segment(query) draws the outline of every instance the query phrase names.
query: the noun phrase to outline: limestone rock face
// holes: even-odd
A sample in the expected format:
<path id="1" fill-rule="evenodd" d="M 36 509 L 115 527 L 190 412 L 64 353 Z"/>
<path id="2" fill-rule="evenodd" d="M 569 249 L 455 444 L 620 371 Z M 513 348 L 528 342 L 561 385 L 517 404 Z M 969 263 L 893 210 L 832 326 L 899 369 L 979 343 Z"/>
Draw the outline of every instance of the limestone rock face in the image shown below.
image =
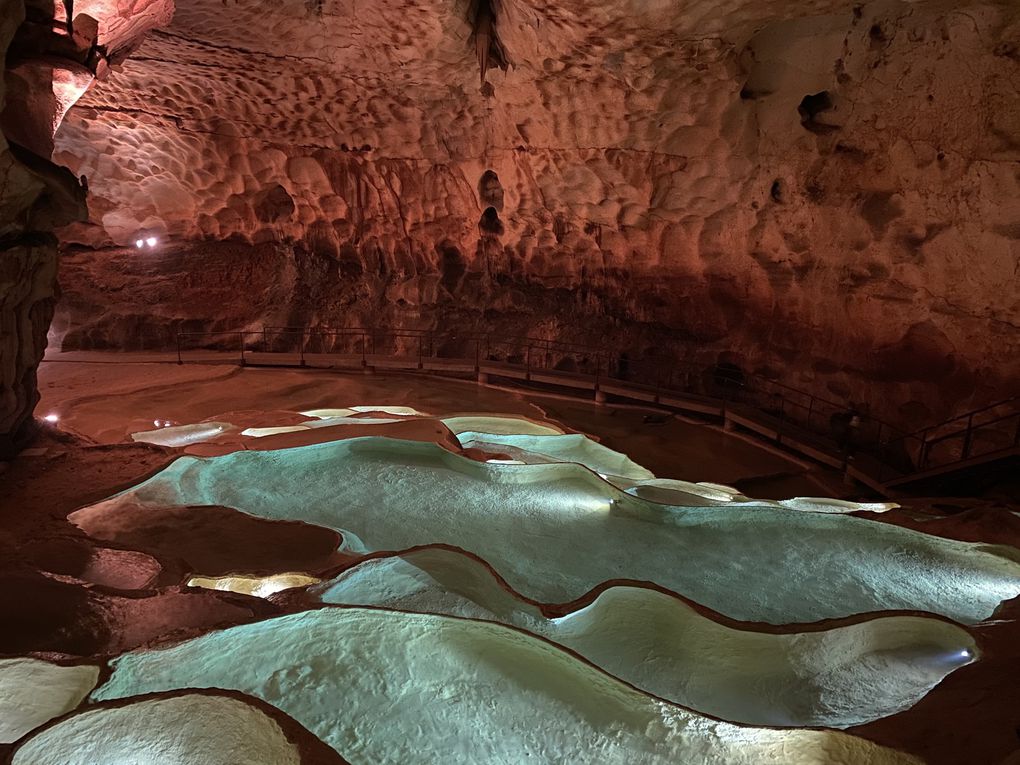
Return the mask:
<path id="1" fill-rule="evenodd" d="M 46 345 L 46 330 L 52 317 L 56 276 L 56 240 L 52 236 L 48 239 L 41 239 L 34 245 L 21 245 L 4 250 L 0 278 L 0 319 L 2 323 L 4 360 L 0 385 L 2 396 L 0 432 L 12 434 L 12 439 L 19 438 L 38 399 L 35 372 Z M 0 448 L 14 446 L 0 443 Z"/>
<path id="2" fill-rule="evenodd" d="M 46 345 L 46 334 L 52 315 L 56 283 L 57 241 L 51 232 L 54 227 L 85 216 L 84 195 L 69 172 L 61 173 L 45 161 L 10 146 L 0 133 L 0 454 L 7 452 L 24 438 L 33 407 L 38 399 L 35 371 Z M 24 17 L 24 7 L 20 0 L 3 0 L 0 4 L 0 50 L 6 51 Z M 10 103 L 0 82 L 0 103 Z"/>
<path id="3" fill-rule="evenodd" d="M 96 1 L 68 23 L 65 18 L 54 18 L 55 10 L 30 1 L 28 16 L 23 0 L 0 0 L 0 50 L 6 54 L 6 72 L 0 84 L 0 311 L 0 457 L 14 450 L 30 436 L 32 411 L 37 401 L 36 370 L 44 352 L 57 291 L 57 242 L 53 229 L 86 219 L 85 189 L 76 176 L 50 162 L 54 133 L 67 110 L 100 73 L 106 73 L 109 61 L 129 50 L 155 19 L 167 21 L 166 11 L 173 8 L 171 0 L 146 0 L 132 5 L 133 11 Z M 131 21 L 132 13 L 144 21 Z"/>
<path id="4" fill-rule="evenodd" d="M 73 107 L 56 138 L 56 159 L 91 181 L 91 219 L 63 232 L 80 249 L 67 261 L 60 329 L 65 348 L 120 344 L 129 335 L 155 348 L 183 326 L 234 329 L 268 323 L 480 329 L 611 346 L 637 361 L 654 354 L 708 366 L 724 360 L 836 400 L 855 400 L 888 419 L 915 423 L 1012 393 L 1020 380 L 1020 93 L 1020 7 L 1010 2 L 754 2 L 560 1 L 554 4 L 504 0 L 477 17 L 465 2 L 385 0 L 367 7 L 352 0 L 312 0 L 215 4 L 183 0 L 169 30 L 151 35 L 137 55 Z M 157 232 L 169 243 L 159 252 L 124 251 L 142 233 Z"/>

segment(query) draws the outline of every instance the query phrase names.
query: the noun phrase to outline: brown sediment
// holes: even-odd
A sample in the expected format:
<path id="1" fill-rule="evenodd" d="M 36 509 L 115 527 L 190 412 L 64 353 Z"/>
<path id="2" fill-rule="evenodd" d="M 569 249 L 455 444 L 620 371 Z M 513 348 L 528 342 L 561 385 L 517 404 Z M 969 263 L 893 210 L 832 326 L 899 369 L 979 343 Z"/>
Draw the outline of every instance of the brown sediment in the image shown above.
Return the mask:
<path id="1" fill-rule="evenodd" d="M 348 556 L 338 552 L 343 536 L 334 530 L 298 521 L 270 520 L 253 516 L 232 508 L 217 506 L 157 507 L 133 503 L 130 513 L 88 515 L 75 521 L 82 530 L 95 539 L 144 551 L 168 565 L 174 564 L 177 571 L 214 576 L 239 571 L 258 574 L 293 570 L 318 571 L 347 560 Z"/>
<path id="2" fill-rule="evenodd" d="M 858 512 L 854 514 L 876 521 L 888 523 L 933 535 L 963 541 L 1005 545 L 1020 548 L 1020 517 L 1014 509 L 1002 503 L 984 502 L 975 507 L 954 508 L 955 512 L 939 512 L 921 506 L 922 513 L 913 513 L 909 507 L 920 503 L 907 501 L 907 507 L 895 509 L 885 513 Z M 931 503 L 938 503 L 939 499 L 933 499 Z"/>
<path id="3" fill-rule="evenodd" d="M 152 590 L 116 590 L 65 577 L 55 578 L 27 568 L 16 570 L 7 567 L 0 575 L 0 611 L 8 616 L 9 625 L 0 636 L 0 654 L 19 655 L 42 651 L 94 657 L 108 656 L 183 634 L 189 635 L 278 613 L 278 609 L 266 601 L 235 594 L 175 587 Z"/>

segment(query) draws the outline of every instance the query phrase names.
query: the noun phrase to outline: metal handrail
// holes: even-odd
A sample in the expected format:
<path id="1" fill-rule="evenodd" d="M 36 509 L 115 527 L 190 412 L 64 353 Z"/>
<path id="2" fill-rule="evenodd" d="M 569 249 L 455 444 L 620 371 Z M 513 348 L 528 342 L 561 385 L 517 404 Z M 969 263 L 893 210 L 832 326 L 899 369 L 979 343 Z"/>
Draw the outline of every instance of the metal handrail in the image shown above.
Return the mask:
<path id="1" fill-rule="evenodd" d="M 891 448 L 899 446 L 906 449 L 906 444 L 911 442 L 916 444 L 915 472 L 922 472 L 935 468 L 952 466 L 989 452 L 985 451 L 977 455 L 973 453 L 974 437 L 978 432 L 991 430 L 997 432 L 1003 428 L 995 427 L 1017 417 L 1017 423 L 1011 438 L 1011 447 L 1020 447 L 1020 410 L 1008 413 L 983 422 L 975 422 L 975 416 L 1005 406 L 1013 406 L 1020 403 L 1020 397 L 1012 397 L 954 417 L 940 423 L 903 436 L 889 443 Z M 934 447 L 961 438 L 960 454 L 951 453 L 933 462 Z M 966 425 L 950 432 L 937 432 L 959 421 L 966 421 Z M 932 433 L 939 433 L 932 438 Z"/>
<path id="2" fill-rule="evenodd" d="M 442 343 L 461 343 L 466 355 L 444 356 L 465 361 L 473 360 L 476 373 L 484 360 L 522 368 L 529 382 L 535 373 L 554 374 L 563 370 L 554 366 L 570 356 L 580 356 L 583 369 L 570 371 L 571 376 L 591 378 L 597 394 L 604 380 L 620 380 L 654 393 L 656 400 L 671 394 L 707 396 L 723 404 L 724 409 L 741 402 L 775 417 L 776 440 L 781 442 L 792 425 L 817 434 L 839 449 L 845 469 L 853 451 L 870 454 L 878 459 L 877 481 L 900 480 L 931 468 L 932 445 L 963 436 L 962 456 L 936 466 L 943 467 L 967 460 L 971 456 L 974 432 L 1017 416 L 1013 446 L 1020 446 L 1020 412 L 1004 415 L 986 423 L 974 423 L 974 415 L 1020 400 L 1018 396 L 951 419 L 942 424 L 910 434 L 886 422 L 862 414 L 861 426 L 844 434 L 841 443 L 834 429 L 833 418 L 855 411 L 851 404 L 835 402 L 766 377 L 670 359 L 639 360 L 633 371 L 625 354 L 573 343 L 523 336 L 504 336 L 481 332 L 440 332 L 408 328 L 385 329 L 360 327 L 328 328 L 263 325 L 261 330 L 223 331 L 181 331 L 177 333 L 177 362 L 182 363 L 182 338 L 202 336 L 236 338 L 240 364 L 247 363 L 246 350 L 255 351 L 260 343 L 264 352 L 271 352 L 270 335 L 301 335 L 297 348 L 302 367 L 312 338 L 333 338 L 334 353 L 337 338 L 354 338 L 357 349 L 343 355 L 359 357 L 364 368 L 387 341 L 409 340 L 416 345 L 417 367 L 422 370 L 426 359 L 443 358 Z M 934 439 L 926 438 L 933 429 L 967 418 L 968 427 Z M 636 369 L 644 364 L 646 375 Z M 395 356 L 392 351 L 380 355 Z M 561 356 L 555 363 L 551 356 Z"/>
<path id="3" fill-rule="evenodd" d="M 645 387 L 659 395 L 670 392 L 691 395 L 708 395 L 727 404 L 744 401 L 759 409 L 777 412 L 779 434 L 794 424 L 832 440 L 832 414 L 850 412 L 850 403 L 841 404 L 763 376 L 698 365 L 664 358 L 654 364 L 650 374 L 640 374 L 626 362 L 627 372 L 622 372 L 623 354 L 589 346 L 526 336 L 503 336 L 480 332 L 449 333 L 405 328 L 387 329 L 361 327 L 327 328 L 265 325 L 260 331 L 218 332 L 179 332 L 177 339 L 179 361 L 181 357 L 181 338 L 197 336 L 233 336 L 237 338 L 240 360 L 245 363 L 245 347 L 247 338 L 258 338 L 266 351 L 270 352 L 270 335 L 300 335 L 298 350 L 302 366 L 311 338 L 355 338 L 360 347 L 353 355 L 360 355 L 364 366 L 368 367 L 368 356 L 376 356 L 378 341 L 405 339 L 417 341 L 418 368 L 422 368 L 425 358 L 439 358 L 437 341 L 446 342 L 460 341 L 469 346 L 473 344 L 476 371 L 483 360 L 498 361 L 500 356 L 507 357 L 507 362 L 524 367 L 528 381 L 536 371 L 554 372 L 548 355 L 581 356 L 586 370 L 573 373 L 591 377 L 597 390 L 603 380 L 643 378 Z M 865 423 L 878 430 L 869 443 L 853 445 L 882 451 L 891 440 L 906 437 L 899 428 L 874 418 L 866 418 Z M 847 452 L 850 443 L 836 446 Z M 827 410 L 831 417 L 817 421 Z M 521 362 L 509 361 L 516 354 Z"/>
<path id="4" fill-rule="evenodd" d="M 941 422 L 927 426 L 916 431 L 909 433 L 909 435 L 918 435 L 944 427 L 958 420 L 966 419 L 970 419 L 977 415 L 990 410 L 1009 405 L 1013 405 L 1020 406 L 1020 396 L 1013 396 L 962 414 L 954 416 Z M 1006 416 L 1013 416 L 1014 413 Z"/>
<path id="5" fill-rule="evenodd" d="M 471 340 L 484 340 L 490 345 L 505 345 L 515 343 L 547 350 L 594 355 L 605 355 L 609 352 L 602 349 L 556 340 L 526 336 L 496 336 L 490 333 L 478 332 L 464 332 L 453 336 Z M 409 328 L 382 329 L 378 328 L 352 327 L 326 329 L 311 327 L 299 327 L 266 325 L 263 331 L 272 332 L 302 332 L 307 335 L 340 336 L 378 336 L 383 335 L 416 337 L 420 336 L 434 337 L 437 333 L 431 330 L 424 330 Z M 452 336 L 447 333 L 438 333 L 444 336 Z M 202 334 L 200 333 L 182 333 L 186 334 Z"/>
<path id="6" fill-rule="evenodd" d="M 947 434 L 943 434 L 931 439 L 927 439 L 925 443 L 934 444 L 953 439 L 961 436 L 966 436 L 967 433 L 982 429 L 1020 416 L 1020 412 L 1012 412 L 987 421 L 975 424 L 970 423 L 966 426 Z"/>
<path id="7" fill-rule="evenodd" d="M 438 333 L 428 330 L 404 329 L 379 329 L 356 327 L 329 329 L 267 325 L 257 331 L 182 331 L 177 333 L 178 338 L 186 336 L 205 336 L 266 337 L 269 333 L 278 334 L 300 333 L 306 337 L 314 336 L 403 337 L 416 339 L 420 337 L 432 339 L 438 335 L 447 338 L 473 341 L 484 340 L 489 356 L 493 347 L 506 346 L 516 346 L 525 351 L 532 349 L 584 355 L 599 360 L 619 354 L 599 348 L 555 340 L 525 336 L 500 336 L 482 332 L 460 334 Z M 748 383 L 757 383 L 784 390 L 806 399 L 807 404 L 787 396 L 781 396 L 782 400 L 796 407 L 813 411 L 821 404 L 838 411 L 845 411 L 850 408 L 850 404 L 842 404 L 793 387 L 779 381 L 759 375 L 742 373 L 737 377 L 727 376 L 725 371 L 664 359 L 670 365 L 668 371 L 668 383 L 672 382 L 674 371 L 679 368 L 688 372 L 711 373 L 725 382 L 725 387 L 749 388 Z M 673 387 L 672 385 L 662 386 L 661 375 L 650 387 Z M 896 432 L 895 426 L 882 422 L 882 426 Z M 602 373 L 611 377 L 607 369 Z M 876 423 L 881 421 L 869 418 Z"/>

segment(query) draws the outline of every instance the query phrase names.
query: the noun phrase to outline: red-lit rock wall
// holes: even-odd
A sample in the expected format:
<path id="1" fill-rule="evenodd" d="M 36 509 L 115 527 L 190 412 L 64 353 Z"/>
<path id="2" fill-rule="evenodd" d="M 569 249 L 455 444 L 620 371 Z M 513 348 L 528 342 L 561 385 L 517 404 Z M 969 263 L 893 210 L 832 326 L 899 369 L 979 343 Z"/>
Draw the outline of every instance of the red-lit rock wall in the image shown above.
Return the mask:
<path id="1" fill-rule="evenodd" d="M 55 299 L 57 256 L 57 241 L 52 232 L 55 226 L 85 217 L 84 195 L 78 187 L 77 179 L 27 151 L 10 146 L 0 130 L 0 455 L 8 454 L 24 442 L 29 434 L 32 410 L 38 399 L 35 372 L 46 345 L 46 338 Z M 22 0 L 0 0 L 0 50 L 6 53 L 25 17 Z M 18 105 L 17 93 L 12 95 L 0 80 L 0 103 L 6 113 Z"/>
<path id="2" fill-rule="evenodd" d="M 64 231 L 66 240 L 86 247 L 67 254 L 56 337 L 66 347 L 166 345 L 179 327 L 233 329 L 263 325 L 468 327 L 613 346 L 637 361 L 653 350 L 708 366 L 723 359 L 835 399 L 862 402 L 887 418 L 916 423 L 1014 392 L 1020 379 L 1020 9 L 1008 3 L 730 3 L 603 2 L 499 2 L 493 28 L 508 69 L 489 68 L 482 85 L 468 4 L 384 0 L 369 11 L 351 0 L 213 5 L 188 0 L 167 31 L 154 34 L 126 65 L 72 108 L 57 137 L 57 158 L 91 181 L 91 221 Z M 165 242 L 156 250 L 134 251 L 133 239 L 152 232 Z"/>
<path id="3" fill-rule="evenodd" d="M 17 0 L 0 0 L 0 50 L 5 56 L 5 73 L 0 85 L 0 457 L 16 451 L 32 435 L 32 412 L 38 399 L 35 371 L 44 353 L 57 292 L 57 241 L 53 230 L 87 218 L 86 191 L 76 175 L 50 161 L 54 133 L 67 110 L 98 75 L 106 74 L 111 63 L 123 58 L 153 23 L 169 21 L 173 0 L 143 0 L 124 7 L 111 0 L 80 3 L 70 24 L 61 3 L 58 9 L 37 0 Z"/>

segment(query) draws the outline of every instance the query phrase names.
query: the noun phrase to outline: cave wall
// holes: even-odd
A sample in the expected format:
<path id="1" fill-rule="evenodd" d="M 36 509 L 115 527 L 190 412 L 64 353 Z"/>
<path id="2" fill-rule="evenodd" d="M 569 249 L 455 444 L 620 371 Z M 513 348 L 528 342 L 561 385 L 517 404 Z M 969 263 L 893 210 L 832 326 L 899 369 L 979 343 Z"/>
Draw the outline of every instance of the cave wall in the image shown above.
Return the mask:
<path id="1" fill-rule="evenodd" d="M 131 60 L 72 108 L 56 137 L 56 159 L 91 181 L 91 220 L 65 229 L 64 294 L 53 337 L 66 348 L 167 346 L 177 328 L 254 328 L 265 324 L 479 329 L 612 346 L 639 358 L 654 351 L 708 366 L 723 359 L 831 398 L 857 400 L 888 419 L 914 423 L 1015 392 L 1020 378 L 1020 9 L 1013 3 L 816 2 L 810 5 L 629 2 L 498 3 L 492 31 L 507 69 L 482 70 L 468 3 L 381 2 L 367 15 L 350 0 L 211 6 L 187 0 L 167 31 L 153 34 Z M 159 250 L 135 252 L 131 242 L 149 232 L 162 237 Z"/>
<path id="2" fill-rule="evenodd" d="M 86 216 L 84 194 L 71 174 L 53 167 L 31 153 L 11 145 L 0 131 L 0 457 L 13 452 L 29 438 L 32 424 L 31 413 L 37 401 L 36 369 L 46 347 L 46 337 L 55 300 L 57 259 L 57 239 L 52 233 L 55 227 Z M 0 50 L 6 54 L 25 16 L 24 4 L 19 0 L 0 0 Z M 4 82 L 0 81 L 0 108 L 7 112 L 20 103 L 8 93 Z"/>
<path id="3" fill-rule="evenodd" d="M 5 60 L 4 75 L 0 83 L 0 458 L 14 453 L 32 437 L 34 422 L 31 415 L 38 400 L 36 370 L 47 346 L 47 336 L 57 298 L 58 241 L 54 231 L 76 221 L 87 221 L 86 189 L 77 176 L 50 161 L 54 134 L 64 114 L 98 76 L 105 76 L 112 64 L 124 59 L 152 24 L 169 22 L 173 0 L 141 0 L 126 5 L 113 0 L 88 0 L 77 5 L 74 17 L 68 21 L 63 3 L 57 7 L 38 0 L 0 0 L 0 48 Z"/>

